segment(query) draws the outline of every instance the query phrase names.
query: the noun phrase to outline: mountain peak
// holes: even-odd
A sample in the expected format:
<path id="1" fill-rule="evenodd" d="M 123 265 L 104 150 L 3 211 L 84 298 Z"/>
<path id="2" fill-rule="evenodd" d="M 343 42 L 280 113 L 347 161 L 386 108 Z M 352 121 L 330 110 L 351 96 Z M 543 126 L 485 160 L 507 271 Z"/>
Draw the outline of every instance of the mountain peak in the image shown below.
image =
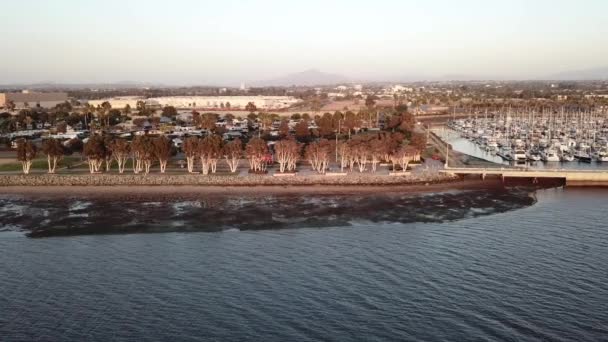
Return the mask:
<path id="1" fill-rule="evenodd" d="M 601 67 L 599 68 L 588 69 L 580 70 L 566 71 L 555 74 L 549 76 L 548 79 L 559 80 L 604 80 L 608 79 L 608 67 Z"/>

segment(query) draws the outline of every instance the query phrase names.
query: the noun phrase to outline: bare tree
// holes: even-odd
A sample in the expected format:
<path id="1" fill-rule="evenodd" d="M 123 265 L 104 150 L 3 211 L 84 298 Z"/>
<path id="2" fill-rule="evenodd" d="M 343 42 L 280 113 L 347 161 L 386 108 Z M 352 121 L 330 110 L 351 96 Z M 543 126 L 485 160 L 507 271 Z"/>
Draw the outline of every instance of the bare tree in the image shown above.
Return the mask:
<path id="1" fill-rule="evenodd" d="M 381 159 L 385 154 L 386 142 L 379 138 L 374 138 L 369 141 L 367 145 L 369 150 L 368 151 L 368 155 L 370 156 L 371 166 L 372 172 L 376 172 L 378 163 L 380 163 Z"/>
<path id="2" fill-rule="evenodd" d="M 112 155 L 112 150 L 109 148 L 113 140 L 110 136 L 105 136 L 104 140 L 105 152 L 104 159 L 106 168 L 106 172 L 110 172 L 112 162 L 114 159 Z"/>
<path id="3" fill-rule="evenodd" d="M 266 143 L 263 139 L 259 138 L 254 138 L 249 141 L 246 147 L 246 155 L 249 160 L 250 170 L 254 172 L 262 172 L 266 171 L 266 161 L 265 159 L 268 153 L 268 147 Z"/>
<path id="4" fill-rule="evenodd" d="M 356 138 L 349 141 L 351 153 L 351 158 L 350 162 L 351 172 L 355 162 L 358 166 L 359 172 L 364 172 L 368 163 L 370 155 L 370 150 L 369 145 L 365 138 L 357 136 Z"/>
<path id="5" fill-rule="evenodd" d="M 242 142 L 238 138 L 226 144 L 223 149 L 223 153 L 226 161 L 230 169 L 230 172 L 235 173 L 237 170 L 239 162 L 243 152 L 242 149 Z"/>
<path id="6" fill-rule="evenodd" d="M 129 156 L 130 150 L 130 145 L 125 139 L 119 138 L 111 141 L 109 148 L 113 157 L 117 162 L 118 166 L 118 173 L 123 174 L 125 169 L 127 160 Z"/>
<path id="7" fill-rule="evenodd" d="M 221 156 L 222 146 L 222 141 L 220 137 L 216 135 L 209 135 L 202 140 L 199 145 L 199 157 L 201 162 L 202 172 L 206 176 L 210 170 L 212 174 L 216 172 L 217 162 Z"/>
<path id="8" fill-rule="evenodd" d="M 100 172 L 101 166 L 105 159 L 106 153 L 106 149 L 103 137 L 99 135 L 93 135 L 89 137 L 89 139 L 84 145 L 83 152 L 86 157 L 88 161 L 90 173 L 96 173 Z"/>
<path id="9" fill-rule="evenodd" d="M 297 162 L 300 156 L 300 146 L 295 140 L 289 139 L 279 141 L 274 145 L 275 151 L 276 159 L 279 164 L 280 173 L 284 173 L 286 171 L 295 171 Z"/>
<path id="10" fill-rule="evenodd" d="M 146 175 L 149 173 L 154 156 L 154 147 L 150 137 L 146 135 L 142 135 L 136 137 L 133 141 L 131 146 L 131 150 L 134 161 L 133 170 L 136 174 L 143 171 Z"/>
<path id="11" fill-rule="evenodd" d="M 391 159 L 390 156 L 395 152 L 403 145 L 405 137 L 402 133 L 398 132 L 393 133 L 387 134 L 380 136 L 384 143 L 383 154 L 383 160 L 390 163 Z"/>
<path id="12" fill-rule="evenodd" d="M 53 138 L 44 140 L 42 144 L 42 149 L 43 153 L 47 156 L 48 168 L 48 173 L 55 173 L 56 168 L 58 160 L 62 159 L 65 153 L 65 149 L 61 142 Z"/>
<path id="13" fill-rule="evenodd" d="M 319 173 L 325 173 L 330 160 L 331 148 L 331 144 L 328 140 L 324 139 L 320 139 L 319 141 L 311 143 L 306 147 L 305 154 L 306 158 L 309 162 L 311 164 L 311 168 Z"/>
<path id="14" fill-rule="evenodd" d="M 17 159 L 21 162 L 24 175 L 25 174 L 29 174 L 32 163 L 32 160 L 36 157 L 37 153 L 37 149 L 35 145 L 30 141 L 23 139 L 19 139 L 17 142 Z"/>
<path id="15" fill-rule="evenodd" d="M 413 149 L 409 147 L 404 146 L 391 155 L 391 160 L 393 167 L 393 171 L 397 170 L 396 169 L 395 165 L 399 165 L 402 171 L 407 171 L 408 164 L 412 159 L 412 155 Z"/>
<path id="16" fill-rule="evenodd" d="M 415 149 L 417 153 L 414 155 L 413 160 L 417 162 L 420 158 L 420 154 L 426 147 L 427 142 L 425 134 L 421 133 L 413 133 L 410 141 L 410 145 L 411 145 L 413 149 Z"/>
<path id="17" fill-rule="evenodd" d="M 168 138 L 162 135 L 152 141 L 154 154 L 156 158 L 159 162 L 160 168 L 160 173 L 165 173 L 168 160 L 170 159 L 172 152 L 172 142 Z"/>
<path id="18" fill-rule="evenodd" d="M 339 142 L 338 145 L 338 153 L 341 172 L 344 172 L 344 168 L 346 168 L 349 164 L 348 162 L 351 155 L 350 145 L 346 142 Z"/>
<path id="19" fill-rule="evenodd" d="M 188 137 L 184 142 L 182 149 L 186 157 L 187 164 L 187 168 L 189 173 L 194 173 L 194 161 L 195 157 L 199 154 L 199 146 L 200 139 L 196 137 Z"/>

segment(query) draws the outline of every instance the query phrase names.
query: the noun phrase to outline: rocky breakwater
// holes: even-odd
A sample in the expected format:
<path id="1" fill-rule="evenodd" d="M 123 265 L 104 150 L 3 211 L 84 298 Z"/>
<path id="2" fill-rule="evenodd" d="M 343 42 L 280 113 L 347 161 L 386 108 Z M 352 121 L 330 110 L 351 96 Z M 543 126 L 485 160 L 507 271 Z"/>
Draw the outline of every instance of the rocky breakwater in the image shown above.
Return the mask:
<path id="1" fill-rule="evenodd" d="M 290 177 L 274 177 L 266 175 L 209 175 L 187 174 L 150 174 L 146 175 L 140 174 L 92 174 L 64 175 L 56 174 L 52 175 L 46 174 L 24 175 L 0 175 L 0 186 L 127 186 L 131 185 L 140 186 L 160 186 L 183 185 L 210 186 L 247 186 L 270 185 L 384 185 L 440 183 L 453 181 L 458 178 L 445 174 L 432 173 L 426 174 L 409 175 L 400 177 L 390 177 L 386 175 L 360 174 L 349 174 L 345 176 L 338 176 L 330 177 L 323 175 L 298 176 Z"/>

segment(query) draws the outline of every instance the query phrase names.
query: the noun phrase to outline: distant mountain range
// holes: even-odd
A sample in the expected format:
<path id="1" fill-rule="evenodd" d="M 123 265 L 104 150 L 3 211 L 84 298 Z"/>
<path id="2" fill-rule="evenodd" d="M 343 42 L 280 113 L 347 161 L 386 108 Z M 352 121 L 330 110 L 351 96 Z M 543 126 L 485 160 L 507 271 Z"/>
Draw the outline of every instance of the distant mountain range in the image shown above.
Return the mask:
<path id="1" fill-rule="evenodd" d="M 328 73 L 315 69 L 311 69 L 301 72 L 289 74 L 279 78 L 249 82 L 248 86 L 261 87 L 276 86 L 280 87 L 299 86 L 319 86 L 334 85 L 346 83 L 404 83 L 426 81 L 436 82 L 441 81 L 460 81 L 483 80 L 492 80 L 492 78 L 460 74 L 451 74 L 439 76 L 435 76 L 414 71 L 406 73 L 400 72 L 400 76 L 370 79 L 357 79 L 338 74 Z M 169 85 L 160 83 L 148 82 L 126 81 L 106 83 L 57 83 L 50 81 L 44 81 L 35 83 L 19 83 L 0 85 L 0 89 L 12 89 L 16 90 L 23 89 L 109 89 L 148 88 L 163 88 L 180 87 L 180 85 Z M 584 80 L 608 80 L 608 67 L 596 68 L 561 72 L 544 76 L 532 76 L 527 80 L 557 80 L 569 81 Z M 505 77 L 499 77 L 494 80 L 518 80 Z M 197 85 L 211 87 L 213 85 Z"/>
<path id="2" fill-rule="evenodd" d="M 250 84 L 253 86 L 293 86 L 291 85 L 304 86 L 331 85 L 340 83 L 344 83 L 352 81 L 348 77 L 341 75 L 322 72 L 316 69 L 311 69 L 305 71 L 291 74 L 278 78 L 269 80 L 255 81 Z"/>
<path id="3" fill-rule="evenodd" d="M 555 80 L 608 80 L 608 67 L 601 67 L 603 68 L 597 68 L 562 72 L 555 74 L 551 75 L 546 79 Z"/>
<path id="4" fill-rule="evenodd" d="M 44 82 L 30 83 L 16 83 L 0 85 L 0 88 L 5 89 L 51 89 L 55 88 L 60 89 L 118 89 L 143 88 L 150 87 L 165 87 L 165 85 L 158 83 L 128 81 L 124 81 L 112 83 L 59 83 L 48 81 L 42 81 Z"/>
<path id="5" fill-rule="evenodd" d="M 365 80 L 352 78 L 342 75 L 322 72 L 316 69 L 313 69 L 291 74 L 278 78 L 269 80 L 254 82 L 250 85 L 257 86 L 290 86 L 294 85 L 301 86 L 333 85 L 343 83 L 397 82 L 408 82 L 429 81 L 433 82 L 440 81 L 463 81 L 486 80 L 492 80 L 492 77 L 460 74 L 451 74 L 436 76 L 415 72 L 410 73 L 396 77 L 387 78 L 383 80 L 379 79 L 371 79 Z M 572 71 L 567 71 L 540 77 L 532 76 L 527 80 L 608 80 L 608 67 Z M 499 77 L 495 80 L 512 80 L 508 77 Z"/>

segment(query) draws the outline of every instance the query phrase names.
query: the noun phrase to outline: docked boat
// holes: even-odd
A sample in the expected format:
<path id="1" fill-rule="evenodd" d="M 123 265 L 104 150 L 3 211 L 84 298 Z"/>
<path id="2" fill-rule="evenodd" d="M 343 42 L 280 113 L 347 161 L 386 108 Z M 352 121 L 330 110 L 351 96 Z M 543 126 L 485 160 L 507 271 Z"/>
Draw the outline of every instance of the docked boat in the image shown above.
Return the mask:
<path id="1" fill-rule="evenodd" d="M 531 161 L 540 161 L 541 159 L 541 155 L 537 152 L 530 151 L 527 155 L 527 159 Z"/>
<path id="2" fill-rule="evenodd" d="M 488 138 L 486 145 L 489 151 L 490 150 L 494 150 L 498 149 L 498 144 L 496 140 L 491 138 L 489 140 Z"/>
<path id="3" fill-rule="evenodd" d="M 574 161 L 575 158 L 574 157 L 572 154 L 566 152 L 562 154 L 561 159 L 562 162 L 570 162 Z"/>
<path id="4" fill-rule="evenodd" d="M 527 159 L 527 155 L 525 150 L 521 148 L 516 148 L 512 153 L 512 159 L 516 161 L 526 161 Z"/>
<path id="5" fill-rule="evenodd" d="M 547 149 L 549 150 L 544 151 L 541 157 L 541 159 L 545 162 L 559 162 L 560 160 L 560 158 L 556 151 L 552 149 Z"/>
<path id="6" fill-rule="evenodd" d="M 511 161 L 513 160 L 513 151 L 508 147 L 502 147 L 497 153 L 497 155 L 503 158 L 504 160 Z"/>
<path id="7" fill-rule="evenodd" d="M 608 162 L 608 148 L 602 147 L 604 148 L 601 148 L 596 152 L 595 157 L 598 162 Z"/>
<path id="8" fill-rule="evenodd" d="M 592 159 L 592 157 L 588 152 L 581 150 L 580 150 L 576 152 L 574 156 L 579 162 L 591 163 Z"/>

